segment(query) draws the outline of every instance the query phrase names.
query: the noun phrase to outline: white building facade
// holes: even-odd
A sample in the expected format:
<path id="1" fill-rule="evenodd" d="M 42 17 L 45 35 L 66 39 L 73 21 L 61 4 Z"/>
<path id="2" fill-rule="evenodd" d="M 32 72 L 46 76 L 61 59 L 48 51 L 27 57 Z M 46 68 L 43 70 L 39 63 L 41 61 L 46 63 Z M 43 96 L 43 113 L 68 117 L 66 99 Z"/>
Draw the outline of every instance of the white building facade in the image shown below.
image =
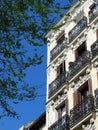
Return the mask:
<path id="1" fill-rule="evenodd" d="M 60 25 L 64 25 L 57 30 L 58 31 L 52 30 L 47 34 L 48 45 L 47 46 L 48 52 L 47 61 L 48 59 L 47 72 L 47 90 L 46 113 L 46 130 L 98 130 L 98 4 L 97 0 L 82 0 L 80 1 L 78 0 L 73 6 L 66 14 L 56 25 L 56 26 Z"/>

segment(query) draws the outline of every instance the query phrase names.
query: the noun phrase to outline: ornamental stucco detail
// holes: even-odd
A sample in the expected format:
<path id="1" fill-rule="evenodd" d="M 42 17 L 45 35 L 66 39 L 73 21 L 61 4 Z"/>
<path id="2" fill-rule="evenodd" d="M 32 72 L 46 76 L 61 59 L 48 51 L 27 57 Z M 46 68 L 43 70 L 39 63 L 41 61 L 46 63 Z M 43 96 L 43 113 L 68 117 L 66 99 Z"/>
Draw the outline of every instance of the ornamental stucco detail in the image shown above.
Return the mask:
<path id="1" fill-rule="evenodd" d="M 83 76 L 79 76 L 78 81 L 75 82 L 75 81 L 69 84 L 70 87 L 73 88 L 77 89 L 87 81 L 90 77 L 89 71 L 91 70 L 87 69 L 86 74 Z"/>
<path id="2" fill-rule="evenodd" d="M 57 99 L 54 101 L 54 108 L 55 108 L 63 102 L 64 102 L 67 97 L 67 89 L 64 89 L 64 91 L 62 95 L 58 95 Z"/>
<path id="3" fill-rule="evenodd" d="M 95 125 L 94 119 L 92 119 L 94 118 L 90 119 L 90 123 L 86 125 L 82 125 L 82 130 L 96 130 Z"/>
<path id="4" fill-rule="evenodd" d="M 76 42 L 75 41 L 75 45 L 74 43 L 69 45 L 70 48 L 74 51 L 84 42 L 88 39 L 87 38 L 86 36 L 81 37 L 83 38 L 78 38 Z"/>

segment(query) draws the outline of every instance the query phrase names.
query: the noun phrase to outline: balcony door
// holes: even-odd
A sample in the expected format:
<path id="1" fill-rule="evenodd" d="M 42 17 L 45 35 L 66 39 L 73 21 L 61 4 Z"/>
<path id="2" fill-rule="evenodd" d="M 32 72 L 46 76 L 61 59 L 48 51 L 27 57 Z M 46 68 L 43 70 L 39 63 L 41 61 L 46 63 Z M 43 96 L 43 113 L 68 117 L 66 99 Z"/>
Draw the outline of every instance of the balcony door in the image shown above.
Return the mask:
<path id="1" fill-rule="evenodd" d="M 92 86 L 91 79 L 90 79 L 86 82 L 81 86 L 80 86 L 78 90 L 73 93 L 73 99 L 74 103 L 73 101 L 74 106 L 75 106 L 80 103 L 84 100 L 85 100 L 85 99 L 87 96 L 92 94 Z"/>
<path id="2" fill-rule="evenodd" d="M 79 116 L 82 117 L 82 116 L 87 114 L 89 111 L 90 104 L 91 104 L 89 99 L 89 95 L 93 94 L 92 93 L 91 79 L 88 80 L 88 81 L 83 84 L 83 85 L 79 87 L 77 91 L 76 90 L 73 96 L 74 96 L 74 107 L 75 105 L 73 115 L 73 119 L 77 120 L 79 117 Z"/>
<path id="3" fill-rule="evenodd" d="M 77 50 L 75 52 L 75 56 L 76 60 L 87 50 L 86 47 L 86 43 L 84 42 L 83 44 L 79 46 Z"/>
<path id="4" fill-rule="evenodd" d="M 57 108 L 58 114 L 58 119 L 62 118 L 64 115 L 68 114 L 68 99 L 64 99 L 66 100 Z"/>
<path id="5" fill-rule="evenodd" d="M 57 68 L 57 77 L 62 74 L 65 70 L 65 61 L 63 61 Z"/>
<path id="6" fill-rule="evenodd" d="M 82 86 L 83 88 L 78 91 L 78 96 L 79 102 L 83 101 L 88 95 L 89 94 L 88 83 L 87 82 Z"/>
<path id="7" fill-rule="evenodd" d="M 64 103 L 63 105 L 61 105 L 58 109 L 58 119 L 62 118 L 66 113 L 66 107 Z"/>

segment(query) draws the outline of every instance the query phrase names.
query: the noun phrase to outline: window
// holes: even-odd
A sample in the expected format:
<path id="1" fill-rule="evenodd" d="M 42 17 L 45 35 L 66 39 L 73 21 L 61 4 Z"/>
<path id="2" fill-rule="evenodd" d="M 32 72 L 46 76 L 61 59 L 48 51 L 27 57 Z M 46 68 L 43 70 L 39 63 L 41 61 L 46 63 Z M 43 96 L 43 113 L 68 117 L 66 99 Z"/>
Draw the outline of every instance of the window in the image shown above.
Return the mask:
<path id="1" fill-rule="evenodd" d="M 92 94 L 92 86 L 91 79 L 90 79 L 86 82 L 81 86 L 80 86 L 78 90 L 73 93 L 73 102 L 74 106 L 75 106 L 83 100 L 89 95 Z"/>
<path id="2" fill-rule="evenodd" d="M 87 82 L 81 87 L 83 88 L 80 88 L 79 92 L 78 90 L 78 94 L 79 102 L 80 102 L 85 99 L 88 95 L 88 90 L 89 92 L 88 87 L 88 82 Z"/>
<path id="3" fill-rule="evenodd" d="M 94 10 L 94 9 L 96 6 L 95 2 L 94 5 L 93 3 L 90 7 L 90 10 Z"/>
<path id="4" fill-rule="evenodd" d="M 57 68 L 57 76 L 58 76 L 64 72 L 65 70 L 65 61 L 63 61 Z"/>
<path id="5" fill-rule="evenodd" d="M 64 33 L 64 31 L 62 31 L 59 35 L 56 40 L 57 40 L 57 44 L 62 44 L 65 38 Z"/>
<path id="6" fill-rule="evenodd" d="M 65 102 L 62 103 L 57 109 L 58 115 L 58 119 L 62 117 L 67 114 L 68 114 L 68 99 L 66 99 Z"/>
<path id="7" fill-rule="evenodd" d="M 65 38 L 64 34 L 60 36 L 58 40 L 57 38 L 57 44 L 62 44 Z"/>
<path id="8" fill-rule="evenodd" d="M 76 60 L 77 58 L 78 60 L 78 57 L 82 55 L 87 49 L 86 48 L 86 43 L 84 42 L 83 44 L 79 46 L 75 53 Z"/>
<path id="9" fill-rule="evenodd" d="M 61 116 L 64 116 L 66 113 L 66 108 L 65 103 L 61 108 Z"/>

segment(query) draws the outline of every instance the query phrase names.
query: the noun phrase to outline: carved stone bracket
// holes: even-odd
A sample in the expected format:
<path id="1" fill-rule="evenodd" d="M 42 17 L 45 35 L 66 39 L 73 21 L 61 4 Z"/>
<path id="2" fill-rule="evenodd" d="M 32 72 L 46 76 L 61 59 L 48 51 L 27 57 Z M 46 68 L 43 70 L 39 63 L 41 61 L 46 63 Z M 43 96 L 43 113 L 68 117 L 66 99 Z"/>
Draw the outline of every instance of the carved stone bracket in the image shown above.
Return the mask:
<path id="1" fill-rule="evenodd" d="M 94 118 L 90 119 L 90 123 L 86 125 L 82 125 L 82 130 L 96 130 L 95 125 L 94 119 L 92 119 Z"/>
<path id="2" fill-rule="evenodd" d="M 98 68 L 98 61 L 95 61 L 93 64 L 94 67 L 97 68 Z"/>

